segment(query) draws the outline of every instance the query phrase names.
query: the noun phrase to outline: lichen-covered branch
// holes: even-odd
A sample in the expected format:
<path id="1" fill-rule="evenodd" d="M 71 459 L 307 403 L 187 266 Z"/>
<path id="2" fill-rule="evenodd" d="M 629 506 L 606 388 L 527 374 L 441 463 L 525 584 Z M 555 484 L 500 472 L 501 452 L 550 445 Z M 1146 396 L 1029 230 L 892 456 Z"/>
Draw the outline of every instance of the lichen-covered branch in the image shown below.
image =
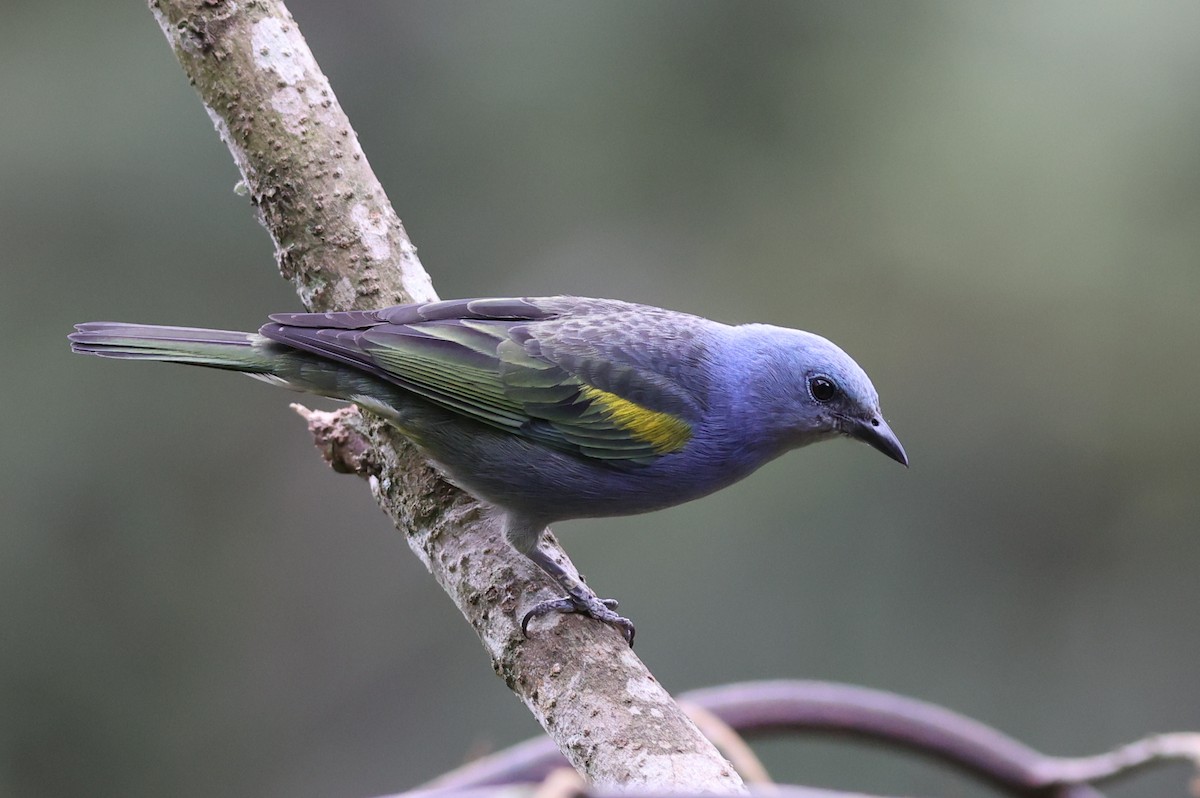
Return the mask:
<path id="1" fill-rule="evenodd" d="M 539 622 L 531 640 L 522 638 L 516 620 L 534 601 L 553 595 L 551 582 L 508 546 L 488 509 L 440 479 L 399 434 L 368 414 L 349 409 L 333 415 L 304 411 L 320 447 L 336 468 L 369 478 L 376 499 L 478 633 L 496 671 L 529 708 L 574 766 L 596 787 L 738 792 L 742 783 L 723 758 L 684 715 L 612 628 L 582 618 L 561 616 Z M 288 10 L 279 0 L 150 0 L 151 9 L 238 166 L 247 193 L 274 242 L 279 272 L 293 283 L 304 305 L 312 311 L 334 311 L 436 299 L 432 286 L 401 223 L 369 166 L 354 132 Z"/>
<path id="2" fill-rule="evenodd" d="M 243 176 L 244 187 L 273 241 L 280 273 L 292 282 L 305 306 L 314 311 L 377 307 L 402 301 L 427 301 L 437 298 L 412 244 L 369 165 L 354 132 L 293 19 L 281 2 L 174 1 L 150 2 L 151 9 Z"/>

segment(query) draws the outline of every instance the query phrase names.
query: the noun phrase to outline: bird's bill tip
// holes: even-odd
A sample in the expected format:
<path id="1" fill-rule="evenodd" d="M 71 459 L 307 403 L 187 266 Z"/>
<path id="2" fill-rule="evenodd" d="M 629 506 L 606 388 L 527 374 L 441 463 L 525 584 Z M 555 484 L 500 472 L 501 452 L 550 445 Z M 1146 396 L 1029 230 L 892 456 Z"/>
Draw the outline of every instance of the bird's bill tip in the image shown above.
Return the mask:
<path id="1" fill-rule="evenodd" d="M 876 416 L 865 421 L 855 421 L 845 430 L 850 436 L 868 445 L 904 466 L 909 467 L 909 462 L 906 452 L 895 434 L 881 416 Z"/>

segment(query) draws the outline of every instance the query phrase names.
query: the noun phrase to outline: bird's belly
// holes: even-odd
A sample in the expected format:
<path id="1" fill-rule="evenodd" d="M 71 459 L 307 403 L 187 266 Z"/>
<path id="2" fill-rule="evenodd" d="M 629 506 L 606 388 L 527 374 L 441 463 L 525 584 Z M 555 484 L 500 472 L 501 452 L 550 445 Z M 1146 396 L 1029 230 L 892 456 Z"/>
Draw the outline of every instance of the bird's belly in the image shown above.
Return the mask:
<path id="1" fill-rule="evenodd" d="M 507 434 L 479 429 L 472 436 L 453 435 L 450 439 L 425 435 L 417 444 L 445 471 L 452 481 L 477 497 L 498 506 L 549 522 L 574 518 L 632 515 L 677 505 L 708 494 L 742 478 L 758 466 L 730 458 L 699 457 L 686 451 L 664 456 L 648 464 L 623 463 L 567 454 Z"/>
<path id="2" fill-rule="evenodd" d="M 476 468 L 464 469 L 439 461 L 452 479 L 474 495 L 491 503 L 550 521 L 578 518 L 629 515 L 647 512 L 683 503 L 708 494 L 734 481 L 738 477 L 716 474 L 700 480 L 695 473 L 672 473 L 651 465 L 631 469 L 617 468 L 603 462 L 596 464 L 558 463 L 551 467 L 545 461 L 537 466 L 513 467 L 509 470 L 480 473 Z"/>

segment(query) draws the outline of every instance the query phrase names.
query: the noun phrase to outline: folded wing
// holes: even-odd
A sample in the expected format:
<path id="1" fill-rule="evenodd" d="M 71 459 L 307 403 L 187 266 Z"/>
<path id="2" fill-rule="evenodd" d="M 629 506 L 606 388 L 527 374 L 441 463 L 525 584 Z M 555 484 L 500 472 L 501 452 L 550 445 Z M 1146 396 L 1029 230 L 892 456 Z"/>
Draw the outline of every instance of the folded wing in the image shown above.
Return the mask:
<path id="1" fill-rule="evenodd" d="M 552 448 L 615 463 L 647 463 L 686 446 L 704 402 L 695 382 L 683 385 L 674 359 L 659 368 L 646 353 L 656 350 L 646 339 L 661 331 L 662 318 L 647 328 L 640 307 L 617 302 L 560 298 L 458 300 L 343 313 L 276 314 L 259 332 L 270 339 L 359 368 L 449 411 Z"/>

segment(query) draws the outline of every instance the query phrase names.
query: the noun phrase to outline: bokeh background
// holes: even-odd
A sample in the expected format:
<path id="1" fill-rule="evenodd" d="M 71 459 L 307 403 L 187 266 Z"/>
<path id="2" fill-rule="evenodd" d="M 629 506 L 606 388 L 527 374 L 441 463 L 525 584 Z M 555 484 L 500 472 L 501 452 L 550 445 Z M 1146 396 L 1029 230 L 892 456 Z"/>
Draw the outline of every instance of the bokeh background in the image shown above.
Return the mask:
<path id="1" fill-rule="evenodd" d="M 732 321 L 760 320 L 817 331 L 839 342 L 871 373 L 914 464 L 907 472 L 865 447 L 837 442 L 786 456 L 742 484 L 694 504 L 644 517 L 563 524 L 559 536 L 600 593 L 619 596 L 639 627 L 639 653 L 671 691 L 753 678 L 810 677 L 861 683 L 947 704 L 1055 754 L 1093 753 L 1152 731 L 1200 727 L 1200 134 L 1200 3 L 1180 2 L 409 2 L 293 0 L 292 7 L 443 296 L 574 293 L 640 300 Z M 0 12 L 0 359 L 0 794 L 7 796 L 371 796 L 412 787 L 476 755 L 540 733 L 492 671 L 474 636 L 355 479 L 331 474 L 313 450 L 288 394 L 227 374 L 72 357 L 64 338 L 74 321 L 109 319 L 254 329 L 268 312 L 300 308 L 244 198 L 235 195 L 236 170 L 143 3 L 8 1 Z M 760 747 L 777 779 L 893 794 L 979 796 L 993 793 L 910 757 L 828 741 L 785 740 Z M 1113 787 L 1115 796 L 1184 796 L 1188 772 L 1179 766 Z"/>

